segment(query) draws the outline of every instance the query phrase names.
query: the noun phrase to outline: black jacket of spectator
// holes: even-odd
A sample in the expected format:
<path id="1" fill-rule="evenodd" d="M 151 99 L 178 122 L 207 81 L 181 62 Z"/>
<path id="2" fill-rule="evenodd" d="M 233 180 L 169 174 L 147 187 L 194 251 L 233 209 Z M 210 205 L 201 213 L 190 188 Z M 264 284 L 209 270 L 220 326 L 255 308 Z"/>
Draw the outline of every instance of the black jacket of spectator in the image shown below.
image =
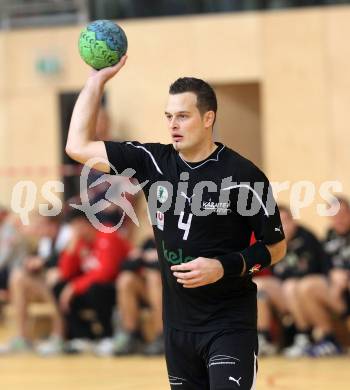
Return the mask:
<path id="1" fill-rule="evenodd" d="M 304 227 L 298 226 L 298 227 L 294 236 L 287 244 L 287 252 L 285 258 L 275 265 L 272 270 L 273 274 L 277 277 L 283 280 L 290 278 L 300 278 L 312 274 L 325 274 L 328 270 L 328 262 L 324 251 L 322 245 L 312 233 Z"/>

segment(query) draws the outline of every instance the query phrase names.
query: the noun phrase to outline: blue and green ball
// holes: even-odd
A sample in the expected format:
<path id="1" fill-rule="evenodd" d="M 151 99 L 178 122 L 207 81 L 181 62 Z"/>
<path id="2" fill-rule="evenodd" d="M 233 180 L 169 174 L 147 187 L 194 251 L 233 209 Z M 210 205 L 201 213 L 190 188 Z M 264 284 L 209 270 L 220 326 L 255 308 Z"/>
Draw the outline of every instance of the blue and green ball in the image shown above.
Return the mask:
<path id="1" fill-rule="evenodd" d="M 92 67 L 97 70 L 117 64 L 126 53 L 128 44 L 126 35 L 122 28 L 115 23 L 109 20 L 98 20 L 91 23 L 83 30 L 81 32 L 79 39 L 79 49 L 80 55 L 85 62 Z"/>

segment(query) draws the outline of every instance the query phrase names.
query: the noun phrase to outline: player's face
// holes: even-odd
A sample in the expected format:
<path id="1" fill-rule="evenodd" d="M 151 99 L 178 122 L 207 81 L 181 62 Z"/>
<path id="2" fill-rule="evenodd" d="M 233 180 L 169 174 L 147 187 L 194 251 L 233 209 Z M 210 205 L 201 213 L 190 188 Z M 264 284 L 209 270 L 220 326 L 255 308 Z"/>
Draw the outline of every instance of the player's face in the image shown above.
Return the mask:
<path id="1" fill-rule="evenodd" d="M 184 152 L 200 148 L 200 146 L 205 142 L 207 137 L 211 135 L 211 129 L 206 114 L 202 116 L 197 106 L 197 98 L 195 94 L 191 92 L 186 92 L 169 96 L 165 114 L 169 131 L 172 138 L 173 145 L 176 150 L 180 152 Z"/>

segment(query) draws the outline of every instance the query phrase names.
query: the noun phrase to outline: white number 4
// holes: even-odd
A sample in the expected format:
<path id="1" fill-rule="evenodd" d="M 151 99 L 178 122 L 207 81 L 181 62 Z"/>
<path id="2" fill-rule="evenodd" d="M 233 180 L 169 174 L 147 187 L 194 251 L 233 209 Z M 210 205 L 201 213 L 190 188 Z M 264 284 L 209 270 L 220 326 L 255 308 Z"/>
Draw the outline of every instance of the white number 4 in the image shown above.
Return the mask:
<path id="1" fill-rule="evenodd" d="M 193 215 L 194 214 L 190 213 L 188 219 L 186 223 L 183 222 L 184 214 L 183 210 L 180 214 L 178 224 L 178 228 L 185 231 L 183 236 L 183 240 L 187 240 L 191 225 L 191 223 Z"/>

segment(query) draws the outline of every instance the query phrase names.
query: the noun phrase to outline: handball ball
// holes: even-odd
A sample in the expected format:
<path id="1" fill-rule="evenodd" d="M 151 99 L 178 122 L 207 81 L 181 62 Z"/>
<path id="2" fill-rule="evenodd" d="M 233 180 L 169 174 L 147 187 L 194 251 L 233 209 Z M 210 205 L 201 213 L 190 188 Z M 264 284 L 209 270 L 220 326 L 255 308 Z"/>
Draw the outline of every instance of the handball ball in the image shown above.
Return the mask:
<path id="1" fill-rule="evenodd" d="M 109 20 L 97 20 L 87 25 L 85 29 L 81 31 L 79 39 L 79 49 L 80 55 L 85 62 L 92 67 L 97 70 L 117 64 L 127 51 L 127 38 L 122 28 L 115 23 Z"/>

